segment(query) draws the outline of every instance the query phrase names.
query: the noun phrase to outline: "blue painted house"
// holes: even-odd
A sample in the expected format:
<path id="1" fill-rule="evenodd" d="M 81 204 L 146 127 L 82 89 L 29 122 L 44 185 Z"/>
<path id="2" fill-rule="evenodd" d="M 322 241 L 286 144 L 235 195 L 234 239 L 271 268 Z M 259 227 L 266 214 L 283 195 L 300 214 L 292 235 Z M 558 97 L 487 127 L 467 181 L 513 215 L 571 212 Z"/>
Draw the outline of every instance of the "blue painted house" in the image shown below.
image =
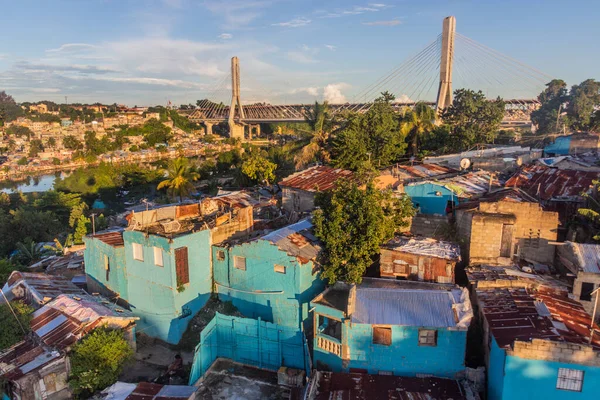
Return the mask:
<path id="1" fill-rule="evenodd" d="M 600 339 L 597 333 L 590 344 L 591 318 L 580 303 L 568 297 L 568 292 L 560 288 L 547 286 L 548 282 L 536 282 L 536 275 L 530 275 L 525 279 L 511 275 L 511 286 L 501 287 L 507 280 L 494 271 L 490 273 L 478 269 L 468 273 L 471 283 L 474 287 L 474 307 L 478 309 L 483 323 L 485 357 L 487 370 L 487 391 L 489 400 L 516 399 L 588 399 L 597 397 L 600 392 Z M 488 280 L 487 275 L 494 275 Z M 490 282 L 496 279 L 501 281 Z"/>
<path id="2" fill-rule="evenodd" d="M 258 238 L 240 243 L 223 243 L 213 246 L 212 252 L 216 290 L 221 300 L 232 301 L 244 316 L 261 319 L 278 325 L 298 328 L 309 319 L 309 301 L 324 289 L 324 284 L 319 278 L 318 266 L 316 262 L 320 249 L 317 239 L 312 235 L 312 223 L 308 220 L 303 220 L 285 227 Z"/>
<path id="3" fill-rule="evenodd" d="M 360 285 L 349 285 L 337 283 L 316 297 L 310 304 L 314 312 L 314 339 L 313 362 L 317 369 L 338 372 L 360 372 L 372 374 L 392 374 L 398 376 L 410 376 L 431 375 L 439 377 L 453 378 L 465 369 L 465 359 L 467 331 L 473 315 L 467 291 L 455 285 L 437 284 L 369 278 L 364 278 Z"/>
<path id="4" fill-rule="evenodd" d="M 125 231 L 104 233 L 85 238 L 86 248 L 84 255 L 88 285 L 91 291 L 105 294 L 128 306 L 139 319 L 138 331 L 174 344 L 178 343 L 190 320 L 204 305 L 212 292 L 213 285 L 211 251 L 211 244 L 216 240 L 223 240 L 238 234 L 245 234 L 253 229 L 252 206 L 236 200 L 217 197 L 197 204 L 164 207 L 129 215 L 129 226 Z"/>
<path id="5" fill-rule="evenodd" d="M 479 171 L 433 181 L 431 180 L 411 183 L 405 186 L 404 191 L 411 199 L 418 212 L 424 214 L 435 214 L 446 215 L 448 210 L 452 210 L 460 204 L 477 198 L 487 193 L 490 189 L 494 190 L 500 187 L 499 182 L 488 173 L 484 171 Z"/>

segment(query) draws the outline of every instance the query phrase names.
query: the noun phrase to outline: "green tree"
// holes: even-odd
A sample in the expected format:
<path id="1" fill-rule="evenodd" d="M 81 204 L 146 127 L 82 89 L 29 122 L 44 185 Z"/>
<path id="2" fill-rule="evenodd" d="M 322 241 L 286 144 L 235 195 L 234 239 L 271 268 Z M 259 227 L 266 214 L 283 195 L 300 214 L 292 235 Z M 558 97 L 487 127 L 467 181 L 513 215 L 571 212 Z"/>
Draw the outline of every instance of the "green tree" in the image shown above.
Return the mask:
<path id="1" fill-rule="evenodd" d="M 91 222 L 89 218 L 88 218 L 83 215 L 81 215 L 78 219 L 76 224 L 75 229 L 73 236 L 73 241 L 74 239 L 75 244 L 83 244 L 83 238 L 87 235 L 89 231 L 88 226 L 91 226 Z"/>
<path id="2" fill-rule="evenodd" d="M 27 127 L 20 125 L 11 125 L 6 131 L 7 135 L 12 136 L 18 137 L 22 137 L 25 136 L 29 141 L 33 135 L 34 137 L 34 133 Z"/>
<path id="3" fill-rule="evenodd" d="M 50 137 L 47 142 L 48 147 L 55 149 L 57 144 L 56 141 L 57 140 L 53 137 Z"/>
<path id="4" fill-rule="evenodd" d="M 43 142 L 39 139 L 34 139 L 30 141 L 30 146 L 28 154 L 28 156 L 32 158 L 37 157 L 40 152 L 44 151 Z"/>
<path id="5" fill-rule="evenodd" d="M 16 244 L 17 253 L 13 257 L 13 261 L 17 261 L 22 264 L 27 266 L 32 264 L 40 260 L 51 253 L 48 250 L 39 244 L 28 238 L 24 242 L 20 242 Z"/>
<path id="6" fill-rule="evenodd" d="M 589 194 L 584 191 L 583 195 L 587 200 L 587 206 L 584 208 L 579 208 L 577 211 L 579 215 L 583 220 L 584 224 L 590 233 L 591 239 L 597 242 L 600 242 L 600 181 L 594 180 L 593 183 L 593 187 Z"/>
<path id="7" fill-rule="evenodd" d="M 30 322 L 32 318 L 33 308 L 21 301 L 13 301 L 9 304 L 4 303 L 0 305 L 0 349 L 6 349 L 19 342 L 24 339 L 25 335 L 30 331 Z"/>
<path id="8" fill-rule="evenodd" d="M 22 166 L 24 166 L 28 164 L 29 162 L 28 158 L 24 156 L 17 161 L 17 165 Z"/>
<path id="9" fill-rule="evenodd" d="M 180 203 L 183 199 L 183 196 L 189 195 L 194 189 L 192 182 L 197 180 L 199 178 L 199 174 L 189 166 L 189 162 L 187 158 L 180 157 L 169 161 L 168 167 L 166 172 L 167 174 L 167 178 L 158 184 L 157 189 L 160 190 L 166 188 L 170 194 L 179 196 Z"/>
<path id="10" fill-rule="evenodd" d="M 75 151 L 78 150 L 82 150 L 84 147 L 83 143 L 74 136 L 72 135 L 68 135 L 63 138 L 63 146 L 67 149 Z"/>
<path id="11" fill-rule="evenodd" d="M 229 172 L 232 168 L 237 168 L 241 166 L 242 161 L 242 157 L 239 149 L 232 149 L 232 150 L 220 153 L 217 157 L 216 169 L 220 172 Z"/>
<path id="12" fill-rule="evenodd" d="M 455 91 L 453 103 L 443 111 L 442 119 L 450 128 L 455 150 L 461 150 L 469 148 L 478 143 L 493 143 L 504 115 L 505 111 L 505 104 L 503 100 L 499 98 L 493 101 L 488 101 L 485 96 L 481 91 L 476 92 L 468 89 L 459 89 Z"/>
<path id="13" fill-rule="evenodd" d="M 320 208 L 314 212 L 313 222 L 315 227 L 315 234 L 323 243 L 322 261 L 323 269 L 322 277 L 328 280 L 330 284 L 340 280 L 350 283 L 360 283 L 366 268 L 372 264 L 374 258 L 379 252 L 380 245 L 391 238 L 398 229 L 408 225 L 408 218 L 415 214 L 409 197 L 396 197 L 390 190 L 382 191 L 376 188 L 370 181 L 363 190 L 356 182 L 338 181 L 335 190 L 317 195 L 317 204 Z"/>
<path id="14" fill-rule="evenodd" d="M 389 97 L 382 96 L 376 100 L 370 109 L 364 114 L 352 114 L 348 116 L 347 124 L 337 132 L 332 150 L 333 163 L 338 167 L 349 169 L 355 171 L 361 171 L 375 167 L 388 166 L 404 154 L 406 149 L 405 134 L 401 131 L 399 121 L 389 101 Z"/>
<path id="15" fill-rule="evenodd" d="M 153 118 L 144 123 L 143 130 L 144 139 L 149 146 L 154 146 L 158 144 L 163 144 L 167 145 L 169 141 L 172 137 L 170 128 L 164 125 L 159 121 Z"/>
<path id="16" fill-rule="evenodd" d="M 133 351 L 125 339 L 122 331 L 103 328 L 97 328 L 90 333 L 74 346 L 70 354 L 71 372 L 69 383 L 74 395 L 78 398 L 89 398 L 96 391 L 111 385 L 116 382 L 125 365 L 133 356 Z"/>
<path id="17" fill-rule="evenodd" d="M 304 145 L 295 157 L 296 169 L 303 169 L 307 164 L 317 161 L 325 163 L 329 162 L 330 157 L 327 147 L 328 141 L 333 127 L 333 123 L 328 102 L 321 103 L 315 102 L 314 106 L 306 111 L 306 122 L 311 130 L 303 133 L 309 135 L 304 140 Z"/>
<path id="18" fill-rule="evenodd" d="M 19 105 L 15 101 L 13 97 L 9 95 L 4 91 L 0 91 L 0 126 L 2 126 L 5 122 L 9 122 L 14 120 L 20 116 L 23 115 L 23 111 Z"/>
<path id="19" fill-rule="evenodd" d="M 401 130 L 403 134 L 407 136 L 411 144 L 411 153 L 413 156 L 417 156 L 419 143 L 423 136 L 433 131 L 435 127 L 436 112 L 432 107 L 422 102 L 418 102 L 415 106 L 413 110 L 409 110 L 403 117 L 401 121 Z"/>
<path id="20" fill-rule="evenodd" d="M 15 271 L 21 271 L 23 268 L 19 265 L 6 258 L 2 258 L 0 261 L 0 285 L 4 285 L 11 273 Z M 0 346 L 0 350 L 1 349 L 5 348 Z"/>
<path id="21" fill-rule="evenodd" d="M 275 180 L 275 176 L 274 172 L 277 167 L 277 164 L 271 162 L 267 159 L 259 155 L 255 154 L 244 161 L 241 168 L 241 172 L 249 178 L 254 181 L 267 184 L 271 183 Z"/>
<path id="22" fill-rule="evenodd" d="M 562 105 L 568 101 L 567 85 L 563 80 L 555 79 L 546 84 L 546 88 L 538 96 L 538 100 L 540 103 L 540 107 L 531 113 L 531 120 L 537 127 L 537 132 L 542 133 L 556 132 L 557 128 L 557 123 L 559 120 L 559 111 L 562 107 Z"/>
<path id="23" fill-rule="evenodd" d="M 595 111 L 600 105 L 600 82 L 593 79 L 588 79 L 577 85 L 572 86 L 570 93 L 570 97 L 567 108 L 567 115 L 571 129 L 582 131 L 590 130 L 593 126 L 593 119 Z"/>

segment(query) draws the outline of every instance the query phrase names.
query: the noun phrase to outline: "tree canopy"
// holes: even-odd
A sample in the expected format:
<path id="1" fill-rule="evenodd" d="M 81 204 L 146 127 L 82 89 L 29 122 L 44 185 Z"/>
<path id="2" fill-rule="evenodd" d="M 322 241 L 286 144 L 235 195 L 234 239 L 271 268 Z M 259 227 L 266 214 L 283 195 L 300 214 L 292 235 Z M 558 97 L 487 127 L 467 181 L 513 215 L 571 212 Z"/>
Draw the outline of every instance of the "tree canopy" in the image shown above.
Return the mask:
<path id="1" fill-rule="evenodd" d="M 315 234 L 324 244 L 321 261 L 323 266 L 322 278 L 327 279 L 331 284 L 339 280 L 351 283 L 360 283 L 364 273 L 379 252 L 379 246 L 391 238 L 398 229 L 408 225 L 408 218 L 415 214 L 410 198 L 404 197 L 396 198 L 390 190 L 382 191 L 376 188 L 372 182 L 368 183 L 364 189 L 354 182 L 339 180 L 334 190 L 317 195 L 316 204 L 320 207 L 314 213 L 313 221 L 315 228 Z"/>
<path id="2" fill-rule="evenodd" d="M 596 125 L 596 121 L 598 121 L 599 111 L 597 110 L 600 105 L 600 82 L 591 79 L 587 79 L 578 85 L 573 85 L 570 91 L 567 109 L 567 116 L 571 128 L 575 130 L 584 131 L 596 129 L 600 128 L 600 125 Z"/>
<path id="3" fill-rule="evenodd" d="M 241 170 L 242 173 L 255 182 L 268 184 L 273 182 L 275 179 L 275 170 L 278 165 L 272 162 L 258 154 L 254 154 L 242 163 Z"/>
<path id="4" fill-rule="evenodd" d="M 13 301 L 9 304 L 4 303 L 0 305 L 0 349 L 5 349 L 21 341 L 30 330 L 30 323 L 34 309 L 21 301 Z"/>
<path id="5" fill-rule="evenodd" d="M 190 167 L 188 159 L 180 156 L 179 158 L 170 160 L 166 172 L 168 178 L 160 182 L 157 187 L 158 191 L 166 188 L 171 195 L 178 196 L 181 202 L 183 200 L 183 196 L 189 195 L 194 189 L 192 182 L 199 179 L 199 174 L 191 167 Z"/>
<path id="6" fill-rule="evenodd" d="M 12 96 L 8 94 L 4 91 L 0 91 L 0 126 L 4 124 L 5 122 L 9 122 L 14 120 L 23 114 L 22 108 L 17 104 Z"/>
<path id="7" fill-rule="evenodd" d="M 69 384 L 76 398 L 89 398 L 95 391 L 106 388 L 116 382 L 126 362 L 132 358 L 133 351 L 125 339 L 122 331 L 103 328 L 97 328 L 90 333 L 74 346 L 70 354 L 71 370 L 71 375 L 69 379 Z"/>
<path id="8" fill-rule="evenodd" d="M 556 131 L 558 120 L 559 122 L 559 109 L 561 109 L 562 104 L 568 100 L 567 89 L 567 85 L 563 80 L 555 79 L 546 84 L 546 89 L 538 95 L 538 100 L 541 104 L 539 108 L 531 113 L 532 122 L 536 125 L 539 133 L 547 133 Z"/>

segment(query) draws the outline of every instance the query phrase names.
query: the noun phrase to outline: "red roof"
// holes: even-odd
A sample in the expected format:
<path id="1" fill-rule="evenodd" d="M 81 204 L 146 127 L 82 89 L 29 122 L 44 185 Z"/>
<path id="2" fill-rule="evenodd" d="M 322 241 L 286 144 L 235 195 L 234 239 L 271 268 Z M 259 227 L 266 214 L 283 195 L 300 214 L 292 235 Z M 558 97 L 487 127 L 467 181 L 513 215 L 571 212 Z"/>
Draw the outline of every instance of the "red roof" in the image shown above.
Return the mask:
<path id="1" fill-rule="evenodd" d="M 351 171 L 324 166 L 315 166 L 291 175 L 278 183 L 281 186 L 312 192 L 321 191 L 326 191 L 332 188 L 338 179 L 353 179 L 355 175 Z"/>
<path id="2" fill-rule="evenodd" d="M 593 180 L 600 180 L 600 172 L 580 171 L 550 168 L 542 165 L 529 165 L 522 168 L 509 179 L 504 186 L 509 187 L 518 187 L 528 192 L 531 196 L 538 197 L 543 200 L 549 200 L 555 198 L 575 198 L 580 197 L 582 192 L 588 192 L 593 185 Z"/>
<path id="3" fill-rule="evenodd" d="M 97 234 L 93 236 L 92 237 L 97 239 L 111 246 L 116 247 L 123 247 L 124 245 L 124 241 L 123 237 L 122 232 L 106 232 L 108 233 Z"/>

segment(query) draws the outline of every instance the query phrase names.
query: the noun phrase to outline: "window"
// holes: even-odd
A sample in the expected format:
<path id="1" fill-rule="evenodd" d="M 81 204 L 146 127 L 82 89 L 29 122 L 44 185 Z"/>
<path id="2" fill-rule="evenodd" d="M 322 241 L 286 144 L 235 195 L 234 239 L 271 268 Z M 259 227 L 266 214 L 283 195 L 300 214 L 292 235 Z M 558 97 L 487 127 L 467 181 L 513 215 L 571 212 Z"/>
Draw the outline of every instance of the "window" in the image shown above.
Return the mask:
<path id="1" fill-rule="evenodd" d="M 108 256 L 106 255 L 104 255 L 104 266 L 106 274 L 106 281 L 110 280 L 109 279 L 110 269 L 110 260 Z"/>
<path id="2" fill-rule="evenodd" d="M 189 274 L 188 255 L 188 251 L 187 247 L 183 247 L 175 249 L 176 278 L 177 276 L 177 286 L 183 285 L 189 283 Z"/>
<path id="3" fill-rule="evenodd" d="M 426 329 L 419 329 L 419 346 L 437 346 L 437 332 L 436 330 Z"/>
<path id="4" fill-rule="evenodd" d="M 234 268 L 246 271 L 246 257 L 234 256 Z"/>
<path id="5" fill-rule="evenodd" d="M 225 259 L 225 252 L 222 250 L 218 250 L 217 253 L 217 260 L 222 261 L 226 260 Z"/>
<path id="6" fill-rule="evenodd" d="M 559 368 L 558 372 L 558 376 L 556 388 L 561 390 L 574 391 L 581 392 L 582 390 L 584 375 L 584 371 L 566 368 Z"/>
<path id="7" fill-rule="evenodd" d="M 581 289 L 580 300 L 583 301 L 592 301 L 592 293 L 594 289 L 594 284 L 592 283 L 586 282 L 582 282 Z"/>
<path id="8" fill-rule="evenodd" d="M 340 321 L 335 320 L 323 315 L 318 315 L 318 332 L 331 337 L 337 339 L 341 341 L 341 333 L 342 327 Z"/>
<path id="9" fill-rule="evenodd" d="M 278 273 L 285 274 L 286 272 L 286 267 L 284 266 L 275 264 L 274 267 L 274 271 Z"/>
<path id="10" fill-rule="evenodd" d="M 163 267 L 164 266 L 163 259 L 163 253 L 161 248 L 157 247 L 153 247 L 154 257 L 154 264 L 157 266 Z"/>
<path id="11" fill-rule="evenodd" d="M 377 344 L 381 345 L 390 346 L 392 341 L 391 336 L 391 327 L 381 327 L 373 326 L 373 334 L 372 338 L 373 344 Z"/>
<path id="12" fill-rule="evenodd" d="M 133 256 L 134 260 L 144 261 L 143 253 L 143 249 L 142 245 L 137 243 L 133 243 L 132 245 L 133 249 Z"/>

